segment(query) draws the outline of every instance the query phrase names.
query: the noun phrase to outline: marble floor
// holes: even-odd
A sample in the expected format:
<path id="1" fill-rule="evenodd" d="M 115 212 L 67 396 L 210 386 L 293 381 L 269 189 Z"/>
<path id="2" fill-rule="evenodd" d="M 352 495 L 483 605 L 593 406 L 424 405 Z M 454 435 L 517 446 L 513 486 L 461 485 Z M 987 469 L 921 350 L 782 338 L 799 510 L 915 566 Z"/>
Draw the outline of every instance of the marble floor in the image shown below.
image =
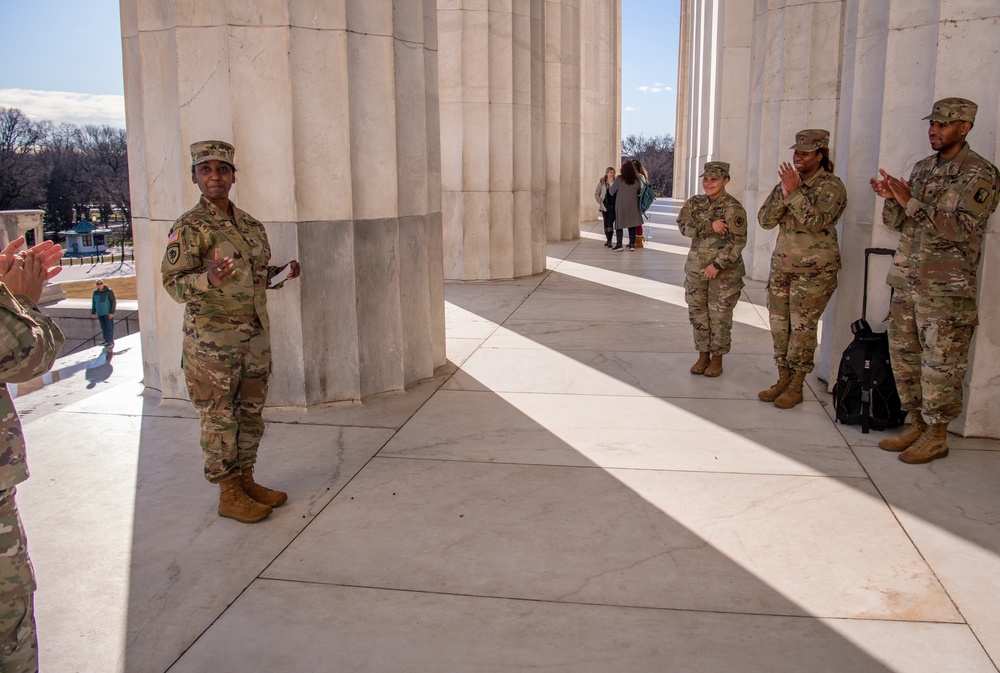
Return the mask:
<path id="1" fill-rule="evenodd" d="M 184 401 L 160 400 L 142 385 L 139 337 L 121 339 L 111 360 L 94 350 L 62 363 L 48 385 L 19 393 L 33 474 L 18 493 L 38 577 L 37 612 L 42 672 L 487 672 L 491 671 L 638 672 L 998 672 L 1000 645 L 1000 442 L 950 436 L 951 456 L 924 466 L 907 466 L 874 445 L 886 434 L 836 425 L 824 384 L 810 376 L 804 404 L 784 411 L 755 399 L 774 379 L 762 284 L 749 282 L 735 315 L 733 350 L 717 380 L 688 374 L 694 355 L 682 287 L 685 246 L 662 202 L 655 205 L 646 249 L 618 253 L 605 249 L 598 222 L 585 224 L 578 242 L 550 245 L 547 273 L 509 282 L 447 284 L 448 365 L 409 392 L 371 401 L 309 409 L 270 409 L 257 474 L 261 481 L 290 493 L 288 503 L 259 525 L 242 525 L 215 515 L 217 491 L 202 479 L 196 415 Z"/>

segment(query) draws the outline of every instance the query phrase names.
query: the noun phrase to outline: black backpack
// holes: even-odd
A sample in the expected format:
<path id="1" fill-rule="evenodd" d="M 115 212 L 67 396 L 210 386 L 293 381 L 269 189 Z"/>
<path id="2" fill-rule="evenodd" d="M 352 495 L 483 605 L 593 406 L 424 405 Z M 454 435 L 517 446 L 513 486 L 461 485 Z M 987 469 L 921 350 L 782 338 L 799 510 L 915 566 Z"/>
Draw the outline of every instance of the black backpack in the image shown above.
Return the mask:
<path id="1" fill-rule="evenodd" d="M 897 391 L 890 360 L 888 336 L 885 332 L 875 333 L 866 320 L 867 291 L 869 258 L 871 254 L 894 254 L 893 250 L 882 248 L 867 248 L 865 252 L 865 270 L 862 318 L 851 325 L 854 338 L 843 353 L 833 391 L 833 400 L 837 421 L 843 424 L 861 424 L 862 433 L 868 433 L 870 428 L 878 430 L 898 427 L 903 423 L 906 414 L 901 409 L 901 402 Z"/>
<path id="2" fill-rule="evenodd" d="M 888 335 L 884 332 L 874 333 L 866 320 L 862 318 L 852 324 L 854 339 L 846 348 L 841 359 L 837 379 L 832 392 L 837 421 L 849 425 L 860 424 L 864 433 L 868 433 L 870 427 L 879 430 L 898 427 L 905 417 L 895 383 L 890 361 Z"/>

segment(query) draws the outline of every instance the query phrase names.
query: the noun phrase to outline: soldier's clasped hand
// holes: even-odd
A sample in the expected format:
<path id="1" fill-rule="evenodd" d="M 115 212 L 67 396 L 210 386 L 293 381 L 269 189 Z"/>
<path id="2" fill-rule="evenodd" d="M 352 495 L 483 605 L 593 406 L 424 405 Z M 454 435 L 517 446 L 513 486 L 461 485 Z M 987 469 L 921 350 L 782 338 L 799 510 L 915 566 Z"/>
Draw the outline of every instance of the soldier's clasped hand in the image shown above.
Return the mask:
<path id="1" fill-rule="evenodd" d="M 727 234 L 729 230 L 728 224 L 722 219 L 718 219 L 712 222 L 712 228 L 715 233 L 720 234 Z"/>
<path id="2" fill-rule="evenodd" d="M 230 257 L 220 257 L 218 249 L 215 249 L 208 268 L 208 279 L 210 284 L 214 287 L 218 287 L 232 280 L 236 272 L 236 265 L 234 260 Z"/>

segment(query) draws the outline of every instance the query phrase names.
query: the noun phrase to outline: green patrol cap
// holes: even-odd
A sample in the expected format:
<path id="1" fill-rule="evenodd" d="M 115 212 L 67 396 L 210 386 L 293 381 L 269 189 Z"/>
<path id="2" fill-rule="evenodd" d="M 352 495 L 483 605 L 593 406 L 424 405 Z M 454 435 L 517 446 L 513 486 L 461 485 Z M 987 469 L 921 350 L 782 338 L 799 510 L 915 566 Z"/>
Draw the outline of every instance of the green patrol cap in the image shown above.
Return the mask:
<path id="1" fill-rule="evenodd" d="M 698 177 L 707 177 L 730 178 L 729 170 L 730 168 L 730 164 L 725 162 L 715 161 L 705 162 L 703 173 Z"/>
<path id="2" fill-rule="evenodd" d="M 934 103 L 932 113 L 922 119 L 940 122 L 965 121 L 974 123 L 978 107 L 974 102 L 966 99 L 954 97 L 949 97 L 938 101 Z"/>
<path id="3" fill-rule="evenodd" d="M 224 162 L 235 168 L 234 159 L 235 149 L 233 145 L 224 141 L 216 140 L 206 140 L 193 143 L 190 147 L 192 159 L 192 165 L 196 166 L 207 161 L 216 160 Z"/>
<path id="4" fill-rule="evenodd" d="M 829 148 L 829 142 L 830 136 L 829 131 L 821 129 L 808 129 L 797 132 L 795 140 L 795 144 L 789 148 L 800 151 L 816 151 L 821 148 Z"/>

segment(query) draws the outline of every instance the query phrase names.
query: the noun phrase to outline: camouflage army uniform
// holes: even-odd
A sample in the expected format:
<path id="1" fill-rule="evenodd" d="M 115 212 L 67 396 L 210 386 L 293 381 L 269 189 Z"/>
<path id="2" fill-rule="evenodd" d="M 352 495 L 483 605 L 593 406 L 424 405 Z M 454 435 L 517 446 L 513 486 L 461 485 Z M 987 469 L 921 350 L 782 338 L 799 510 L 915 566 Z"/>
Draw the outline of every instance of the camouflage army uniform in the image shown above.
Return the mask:
<path id="1" fill-rule="evenodd" d="M 24 442 L 20 421 L 5 383 L 27 381 L 47 371 L 52 365 L 64 342 L 63 334 L 51 319 L 41 313 L 30 299 L 20 295 L 16 298 L 0 283 L 0 383 L 0 430 L 4 436 L 0 458 L 0 671 L 37 671 L 37 647 L 33 610 L 33 596 L 36 586 L 25 537 L 15 501 L 16 485 L 28 478 Z"/>
<path id="2" fill-rule="evenodd" d="M 884 201 L 883 223 L 902 233 L 887 281 L 893 288 L 889 328 L 891 359 L 897 388 L 905 411 L 921 411 L 925 423 L 945 424 L 962 413 L 962 387 L 967 367 L 969 347 L 976 321 L 977 271 L 986 223 L 1000 201 L 1000 177 L 995 166 L 970 149 L 968 142 L 954 159 L 939 166 L 936 153 L 914 165 L 909 181 L 912 197 L 905 206 L 892 199 Z"/>
<path id="3" fill-rule="evenodd" d="M 767 300 L 776 364 L 796 372 L 807 373 L 813 371 L 818 322 L 837 285 L 837 276 L 841 263 L 835 226 L 847 203 L 845 187 L 839 178 L 821 168 L 794 192 L 785 197 L 780 183 L 773 189 L 758 213 L 759 223 L 765 230 L 780 226 L 775 248 L 772 255 Z"/>
<path id="4" fill-rule="evenodd" d="M 172 227 L 161 267 L 163 285 L 169 294 L 185 307 L 182 365 L 191 401 L 199 412 L 206 479 L 215 483 L 254 465 L 264 428 L 262 415 L 271 368 L 271 355 L 265 293 L 271 279 L 281 268 L 268 265 L 271 252 L 263 224 L 232 204 L 232 218 L 202 196 L 198 205 L 179 218 Z M 231 257 L 239 267 L 233 281 L 219 287 L 211 286 L 208 279 L 208 265 L 216 250 L 221 257 Z"/>
<path id="5" fill-rule="evenodd" d="M 746 213 L 740 201 L 724 191 L 714 202 L 704 193 L 688 199 L 677 218 L 677 223 L 681 233 L 692 240 L 685 267 L 685 295 L 697 350 L 702 353 L 725 354 L 730 351 L 733 313 L 744 284 L 745 268 L 741 253 L 747 242 L 747 226 Z M 712 227 L 712 221 L 723 219 L 729 228 L 728 234 L 717 234 Z M 710 280 L 704 278 L 704 270 L 713 263 L 719 270 L 718 276 Z"/>

